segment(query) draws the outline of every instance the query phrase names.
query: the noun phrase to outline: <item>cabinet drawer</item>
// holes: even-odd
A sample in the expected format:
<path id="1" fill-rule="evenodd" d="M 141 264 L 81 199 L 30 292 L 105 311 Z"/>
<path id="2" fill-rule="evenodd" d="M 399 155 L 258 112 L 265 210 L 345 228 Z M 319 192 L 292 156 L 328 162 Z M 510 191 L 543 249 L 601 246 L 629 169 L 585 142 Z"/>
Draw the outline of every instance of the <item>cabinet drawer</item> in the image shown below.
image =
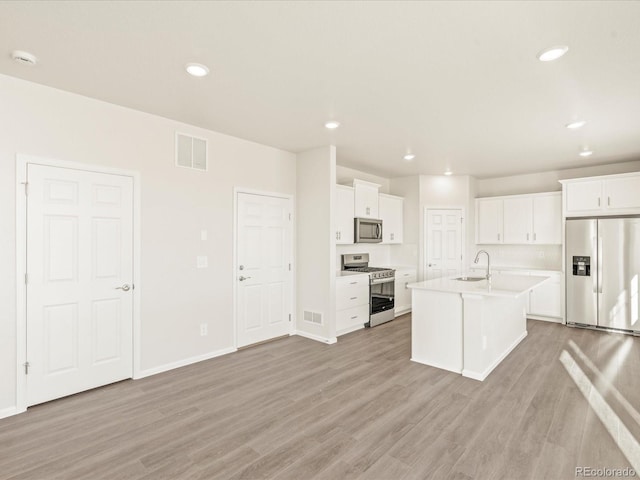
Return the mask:
<path id="1" fill-rule="evenodd" d="M 347 333 L 363 327 L 369 320 L 369 308 L 368 304 L 348 309 L 338 311 L 336 315 L 336 334 L 339 335 Z"/>
<path id="2" fill-rule="evenodd" d="M 368 305 L 369 301 L 369 285 L 360 285 L 350 285 L 337 289 L 336 294 L 336 310 L 341 310 L 351 308 L 362 305 Z"/>
<path id="3" fill-rule="evenodd" d="M 336 290 L 338 291 L 343 288 L 346 288 L 358 285 L 360 286 L 364 285 L 368 287 L 369 283 L 369 276 L 365 274 L 360 275 L 353 275 L 338 277 L 336 279 Z"/>

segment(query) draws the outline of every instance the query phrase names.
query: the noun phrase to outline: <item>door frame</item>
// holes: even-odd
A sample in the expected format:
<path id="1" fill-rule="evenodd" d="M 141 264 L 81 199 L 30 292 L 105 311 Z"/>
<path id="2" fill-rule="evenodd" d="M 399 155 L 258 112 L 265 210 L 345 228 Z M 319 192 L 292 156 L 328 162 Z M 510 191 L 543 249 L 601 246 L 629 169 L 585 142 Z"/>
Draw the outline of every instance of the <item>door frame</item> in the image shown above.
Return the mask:
<path id="1" fill-rule="evenodd" d="M 133 181 L 133 277 L 132 282 L 136 287 L 132 290 L 133 316 L 133 361 L 131 378 L 135 379 L 140 377 L 141 367 L 140 349 L 141 337 L 141 323 L 140 319 L 141 303 L 141 259 L 140 210 L 141 206 L 140 191 L 140 173 L 136 171 L 114 168 L 93 164 L 68 161 L 23 154 L 16 154 L 16 219 L 16 372 L 16 413 L 26 412 L 27 406 L 27 378 L 24 372 L 24 364 L 27 360 L 27 314 L 26 310 L 27 292 L 25 281 L 27 256 L 26 232 L 27 226 L 27 204 L 25 192 L 27 177 L 27 168 L 29 164 L 86 171 L 95 173 L 112 174 L 131 177 Z"/>
<path id="2" fill-rule="evenodd" d="M 463 272 L 467 256 L 466 251 L 467 246 L 466 235 L 466 226 L 467 220 L 465 207 L 461 206 L 449 206 L 445 207 L 429 206 L 425 206 L 423 213 L 423 240 L 421 248 L 423 259 L 422 263 L 423 279 L 427 280 L 428 250 L 427 244 L 428 234 L 428 214 L 430 210 L 460 210 L 462 222 L 461 223 L 461 257 L 461 265 L 463 268 Z"/>
<path id="3" fill-rule="evenodd" d="M 284 199 L 288 201 L 291 212 L 291 233 L 289 243 L 289 251 L 291 255 L 291 289 L 290 302 L 291 320 L 288 332 L 290 336 L 295 333 L 296 315 L 296 279 L 295 246 L 296 242 L 295 235 L 295 200 L 294 195 L 277 192 L 272 192 L 240 187 L 234 187 L 233 192 L 233 260 L 231 278 L 233 289 L 232 293 L 233 301 L 233 346 L 237 351 L 238 345 L 237 281 L 237 273 L 238 263 L 237 252 L 238 248 L 237 244 L 238 236 L 238 198 L 239 194 L 247 194 Z"/>

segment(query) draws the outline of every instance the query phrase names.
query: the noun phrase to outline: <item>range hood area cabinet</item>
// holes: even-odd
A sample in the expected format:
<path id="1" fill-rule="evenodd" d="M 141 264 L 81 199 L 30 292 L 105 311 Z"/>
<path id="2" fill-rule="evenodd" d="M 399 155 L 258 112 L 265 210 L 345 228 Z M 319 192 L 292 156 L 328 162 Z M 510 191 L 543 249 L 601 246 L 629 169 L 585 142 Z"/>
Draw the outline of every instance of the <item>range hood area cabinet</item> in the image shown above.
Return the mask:
<path id="1" fill-rule="evenodd" d="M 336 185 L 335 228 L 336 226 L 335 239 L 335 244 L 354 244 L 354 188 L 342 185 Z"/>
<path id="2" fill-rule="evenodd" d="M 562 192 L 549 192 L 547 193 L 480 198 L 476 199 L 476 244 L 533 244 L 560 245 L 562 241 Z"/>
<path id="3" fill-rule="evenodd" d="M 379 217 L 383 222 L 382 232 L 383 230 L 382 244 L 402 244 L 403 240 L 403 210 L 404 198 L 386 194 L 379 194 Z"/>
<path id="4" fill-rule="evenodd" d="M 617 215 L 640 214 L 640 172 L 565 180 L 559 181 L 563 186 L 563 204 L 565 217 L 600 216 Z"/>
<path id="5" fill-rule="evenodd" d="M 354 216 L 360 218 L 379 219 L 379 191 L 380 185 L 373 183 L 355 179 L 353 181 L 353 185 L 355 197 L 354 208 Z"/>

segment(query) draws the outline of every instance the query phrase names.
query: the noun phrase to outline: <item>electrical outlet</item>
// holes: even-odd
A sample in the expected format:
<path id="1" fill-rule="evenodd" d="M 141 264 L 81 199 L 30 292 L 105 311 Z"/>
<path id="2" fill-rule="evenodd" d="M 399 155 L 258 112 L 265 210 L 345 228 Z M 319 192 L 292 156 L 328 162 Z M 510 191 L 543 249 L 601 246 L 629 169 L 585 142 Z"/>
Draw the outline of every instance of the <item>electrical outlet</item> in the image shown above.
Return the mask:
<path id="1" fill-rule="evenodd" d="M 208 324 L 204 323 L 200 324 L 200 335 L 203 336 L 207 336 L 208 334 Z"/>
<path id="2" fill-rule="evenodd" d="M 542 251 L 538 251 L 538 258 L 543 259 L 545 258 L 545 252 L 541 250 Z"/>
<path id="3" fill-rule="evenodd" d="M 208 257 L 206 256 L 197 256 L 197 262 L 196 260 L 197 268 L 208 268 Z"/>

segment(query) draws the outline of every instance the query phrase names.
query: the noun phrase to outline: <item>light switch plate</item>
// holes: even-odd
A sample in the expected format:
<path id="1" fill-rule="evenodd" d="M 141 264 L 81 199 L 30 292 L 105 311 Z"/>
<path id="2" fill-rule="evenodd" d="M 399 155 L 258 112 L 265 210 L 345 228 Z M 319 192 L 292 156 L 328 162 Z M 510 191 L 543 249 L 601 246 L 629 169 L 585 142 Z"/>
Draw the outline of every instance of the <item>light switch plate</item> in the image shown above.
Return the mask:
<path id="1" fill-rule="evenodd" d="M 208 268 L 208 257 L 206 256 L 197 256 L 197 268 Z"/>
<path id="2" fill-rule="evenodd" d="M 201 239 L 202 241 L 206 241 L 208 237 L 208 233 L 206 229 L 202 229 L 201 232 Z"/>

